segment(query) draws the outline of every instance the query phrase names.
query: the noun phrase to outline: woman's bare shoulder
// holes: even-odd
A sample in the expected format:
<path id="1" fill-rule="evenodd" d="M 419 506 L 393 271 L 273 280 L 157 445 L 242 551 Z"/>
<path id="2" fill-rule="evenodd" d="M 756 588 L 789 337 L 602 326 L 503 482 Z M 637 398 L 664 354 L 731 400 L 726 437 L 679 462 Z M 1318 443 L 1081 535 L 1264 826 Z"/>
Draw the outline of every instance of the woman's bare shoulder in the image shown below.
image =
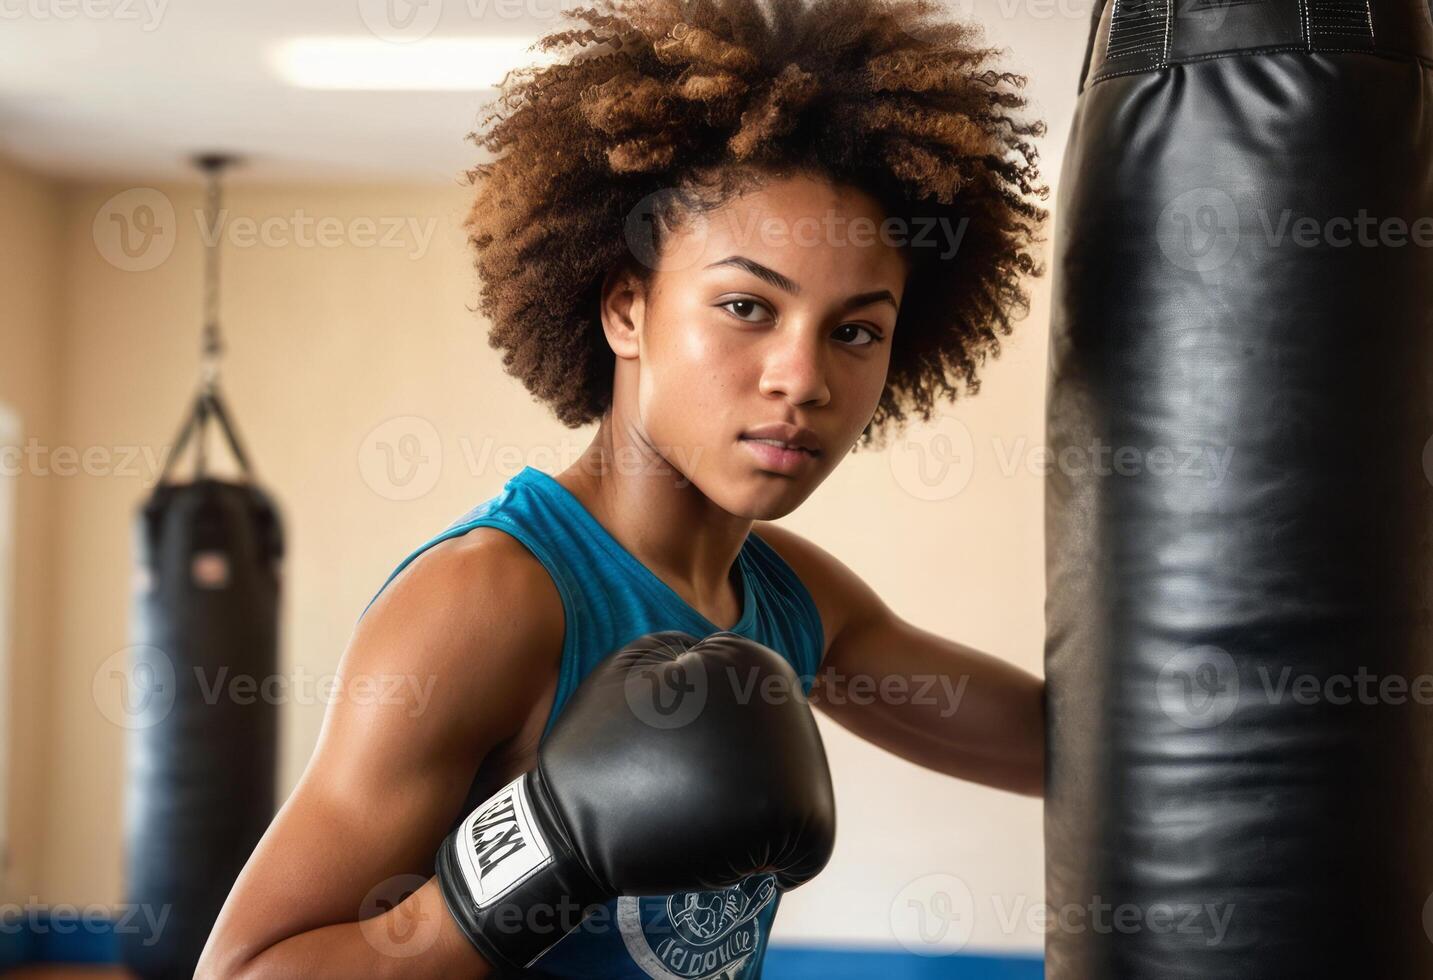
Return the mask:
<path id="1" fill-rule="evenodd" d="M 457 716 L 470 715 L 477 708 L 503 716 L 503 727 L 520 727 L 528 708 L 541 697 L 559 666 L 565 626 L 562 601 L 546 568 L 515 538 L 497 529 L 482 527 L 428 548 L 391 581 L 365 613 L 345 654 L 345 669 L 363 672 L 409 672 L 437 679 L 450 694 L 444 700 Z"/>

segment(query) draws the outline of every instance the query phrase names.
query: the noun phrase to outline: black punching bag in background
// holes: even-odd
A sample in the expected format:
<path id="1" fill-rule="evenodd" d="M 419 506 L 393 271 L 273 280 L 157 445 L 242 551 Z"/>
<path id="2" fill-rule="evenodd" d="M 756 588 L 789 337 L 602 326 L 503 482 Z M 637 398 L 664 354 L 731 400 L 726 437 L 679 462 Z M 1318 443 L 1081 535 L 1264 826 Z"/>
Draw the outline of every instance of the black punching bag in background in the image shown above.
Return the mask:
<path id="1" fill-rule="evenodd" d="M 1047 975 L 1054 980 L 1363 977 L 1392 980 L 1433 977 L 1433 677 L 1432 507 L 1433 384 L 1433 29 L 1426 0 L 1272 0 L 1236 4 L 1124 0 L 1099 10 L 1060 184 L 1047 432 L 1055 464 L 1047 485 L 1048 621 Z"/>
<path id="2" fill-rule="evenodd" d="M 122 961 L 142 978 L 190 978 L 214 921 L 233 883 L 275 813 L 278 704 L 263 697 L 264 679 L 276 675 L 279 601 L 279 564 L 283 549 L 280 520 L 268 497 L 250 481 L 248 464 L 215 390 L 202 392 L 169 461 L 179 456 L 192 433 L 202 447 L 207 418 L 216 418 L 244 472 L 243 482 L 227 482 L 205 477 L 202 448 L 192 483 L 168 483 L 168 469 L 138 516 L 136 540 L 141 586 L 135 600 L 131 689 L 139 699 L 131 707 L 126 810 L 127 903 L 142 910 L 133 921 L 162 922 L 157 938 L 147 929 L 119 933 Z"/>

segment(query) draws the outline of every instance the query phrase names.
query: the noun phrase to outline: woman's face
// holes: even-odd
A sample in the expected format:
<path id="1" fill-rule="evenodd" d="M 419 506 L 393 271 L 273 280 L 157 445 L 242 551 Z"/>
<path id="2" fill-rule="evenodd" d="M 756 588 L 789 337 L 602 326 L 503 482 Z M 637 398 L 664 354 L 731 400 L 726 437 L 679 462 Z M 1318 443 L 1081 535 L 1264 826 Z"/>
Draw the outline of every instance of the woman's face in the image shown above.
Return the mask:
<path id="1" fill-rule="evenodd" d="M 609 292 L 604 301 L 604 323 L 618 360 L 614 393 L 621 420 L 722 510 L 750 519 L 772 519 L 790 512 L 812 492 L 849 451 L 874 414 L 885 385 L 893 335 L 907 273 L 905 256 L 879 232 L 886 215 L 877 201 L 859 190 L 802 176 L 774 179 L 701 216 L 688 216 L 670 232 L 645 290 L 637 286 L 624 301 Z"/>

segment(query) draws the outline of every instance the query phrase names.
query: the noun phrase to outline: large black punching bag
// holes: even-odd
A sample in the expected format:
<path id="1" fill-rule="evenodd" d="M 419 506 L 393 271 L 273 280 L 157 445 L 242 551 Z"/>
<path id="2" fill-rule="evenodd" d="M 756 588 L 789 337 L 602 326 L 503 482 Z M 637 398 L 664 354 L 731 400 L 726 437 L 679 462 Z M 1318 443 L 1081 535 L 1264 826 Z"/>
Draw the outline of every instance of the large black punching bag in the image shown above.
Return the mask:
<path id="1" fill-rule="evenodd" d="M 1048 622 L 1047 975 L 1054 980 L 1360 977 L 1433 978 L 1433 706 L 1430 562 L 1433 279 L 1433 33 L 1427 0 L 1267 0 L 1244 3 L 1109 0 L 1096 17 L 1060 184 L 1047 423 L 1053 466 L 1046 486 Z"/>
<path id="2" fill-rule="evenodd" d="M 146 979 L 190 977 L 229 889 L 275 813 L 278 706 L 270 682 L 277 670 L 279 565 L 284 547 L 279 516 L 266 494 L 250 480 L 248 464 L 215 390 L 201 394 L 170 458 L 171 463 L 196 431 L 201 448 L 207 419 L 219 421 L 245 474 L 239 483 L 204 476 L 202 449 L 192 482 L 172 483 L 164 476 L 142 508 L 135 529 L 141 585 L 136 594 L 133 625 L 126 814 L 127 902 L 146 913 L 134 920 L 161 922 L 157 937 L 148 930 L 119 931 L 121 958 L 134 973 Z"/>

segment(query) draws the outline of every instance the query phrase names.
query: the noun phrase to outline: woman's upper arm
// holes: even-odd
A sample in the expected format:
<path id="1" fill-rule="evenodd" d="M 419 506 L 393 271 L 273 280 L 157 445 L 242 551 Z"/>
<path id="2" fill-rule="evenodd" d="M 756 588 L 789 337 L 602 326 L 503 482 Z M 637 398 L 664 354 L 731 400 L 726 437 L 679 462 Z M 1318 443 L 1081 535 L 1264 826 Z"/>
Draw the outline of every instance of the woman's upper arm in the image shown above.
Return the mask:
<path id="1" fill-rule="evenodd" d="M 427 551 L 391 583 L 362 619 L 343 657 L 316 748 L 298 784 L 263 837 L 232 890 L 206 950 L 226 964 L 239 965 L 290 936 L 335 923 L 356 921 L 377 910 L 375 889 L 399 875 L 431 875 L 433 854 L 463 803 L 479 763 L 491 749 L 516 733 L 542 698 L 560 655 L 563 625 L 562 605 L 548 575 L 523 547 L 501 532 L 481 529 Z"/>

